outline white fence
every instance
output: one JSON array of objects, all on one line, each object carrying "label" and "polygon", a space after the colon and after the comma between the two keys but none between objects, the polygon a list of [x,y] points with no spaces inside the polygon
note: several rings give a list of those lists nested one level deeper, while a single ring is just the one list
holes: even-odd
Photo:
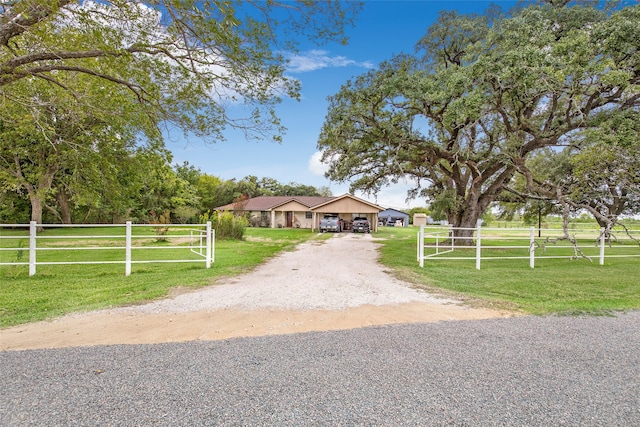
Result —
[{"label": "white fence", "polygon": [[[476,228],[429,228],[421,226],[417,238],[417,260],[422,268],[426,260],[475,260],[477,270],[481,269],[481,260],[504,259],[528,259],[530,268],[534,268],[536,259],[569,259],[584,258],[592,261],[596,257],[600,265],[604,265],[605,258],[640,257],[640,248],[636,237],[623,239],[607,240],[603,229],[597,230],[574,230],[570,233],[573,243],[564,238],[563,230],[556,229],[516,228],[509,229],[481,227],[480,223]],[[630,232],[638,235],[638,230]],[[474,255],[463,255],[470,252]],[[624,251],[613,252],[620,249]]]},{"label": "white fence", "polygon": [[[32,221],[29,225],[21,224],[0,224],[0,252],[12,251],[20,255],[16,261],[6,261],[4,257],[0,258],[0,266],[19,265],[28,265],[30,277],[35,275],[37,265],[92,264],[125,264],[125,275],[130,276],[132,264],[147,263],[204,263],[206,268],[210,268],[215,259],[215,230],[212,229],[211,222],[204,224],[133,224],[129,221],[124,224],[75,224],[71,225],[55,224],[39,224]],[[118,259],[66,260],[38,260],[38,254],[46,251],[108,251],[112,258],[114,251]],[[66,235],[39,233],[38,230],[66,228],[100,229],[114,227],[125,228],[125,234],[104,235],[88,234],[84,235],[70,234]],[[134,259],[132,252],[159,250],[171,250],[172,257],[160,259]],[[183,245],[150,245],[134,244],[133,241],[156,241],[165,239],[172,241],[185,241]],[[22,246],[6,247],[1,240],[21,241],[28,237],[28,248]],[[60,241],[76,241],[79,245],[50,245],[37,243],[53,239]],[[16,228],[28,228],[29,232],[28,236],[23,236],[1,231]],[[149,229],[154,234],[133,233],[134,228]],[[28,250],[28,261],[21,261],[21,254]],[[161,234],[167,227],[173,232],[169,235]],[[114,241],[122,241],[124,245],[113,245]],[[186,257],[181,254],[190,253],[196,256]]]}]

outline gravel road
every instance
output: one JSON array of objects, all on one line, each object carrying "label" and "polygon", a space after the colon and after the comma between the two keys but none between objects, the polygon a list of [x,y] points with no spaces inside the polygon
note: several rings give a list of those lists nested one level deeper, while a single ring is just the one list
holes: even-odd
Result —
[{"label": "gravel road", "polygon": [[374,327],[344,331],[320,332],[216,341],[146,345],[126,345],[0,352],[0,426],[68,425],[95,426],[243,425],[248,426],[372,425],[399,426],[449,425],[470,426],[629,426],[640,424],[640,311],[609,317],[527,317]]}]

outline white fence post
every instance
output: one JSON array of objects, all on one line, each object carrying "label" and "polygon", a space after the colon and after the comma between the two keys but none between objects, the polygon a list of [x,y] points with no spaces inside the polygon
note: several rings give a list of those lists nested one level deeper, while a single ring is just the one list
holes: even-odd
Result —
[{"label": "white fence post", "polygon": [[599,265],[604,265],[605,245],[605,227],[601,228],[600,245],[599,261]]},{"label": "white fence post", "polygon": [[132,221],[126,221],[126,226],[125,249],[125,275],[128,276],[131,274],[131,269],[132,259],[131,255],[132,237]]},{"label": "white fence post", "polygon": [[421,225],[420,228],[418,240],[418,252],[419,264],[421,268],[424,267],[424,225]]},{"label": "white fence post", "polygon": [[534,228],[532,225],[530,228],[530,250],[529,248],[530,254],[530,268],[534,269],[535,261],[535,233]]},{"label": "white fence post", "polygon": [[476,230],[476,269],[480,271],[481,259],[481,220],[478,220]]},{"label": "white fence post", "polygon": [[29,236],[29,276],[32,276],[36,274],[36,245],[37,221],[30,221]]},{"label": "white fence post", "polygon": [[215,229],[212,228],[212,258],[211,256],[212,263],[215,263],[215,237],[216,233]]},{"label": "white fence post", "polygon": [[212,253],[212,240],[213,242],[212,229],[211,222],[207,220],[206,225],[206,237],[205,241],[206,251],[205,258],[206,268],[209,269],[211,265]]}]

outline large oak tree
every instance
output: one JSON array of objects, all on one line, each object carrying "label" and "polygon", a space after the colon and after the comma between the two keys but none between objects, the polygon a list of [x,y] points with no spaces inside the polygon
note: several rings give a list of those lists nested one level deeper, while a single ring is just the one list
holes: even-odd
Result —
[{"label": "large oak tree", "polygon": [[[547,147],[562,147],[570,144],[576,133],[597,127],[609,118],[623,114],[638,118],[640,94],[640,54],[638,50],[640,6],[633,6],[611,13],[588,6],[567,6],[563,4],[541,4],[518,10],[510,17],[500,17],[495,10],[482,16],[462,16],[452,12],[443,13],[418,44],[417,55],[401,55],[385,63],[378,69],[347,83],[330,101],[330,107],[318,144],[330,166],[327,175],[333,180],[351,182],[351,189],[374,193],[386,184],[408,178],[418,183],[409,196],[424,195],[447,213],[449,222],[457,227],[472,228],[483,212],[496,200],[526,163],[527,156]],[[460,231],[459,235],[468,236],[472,231]]]}]

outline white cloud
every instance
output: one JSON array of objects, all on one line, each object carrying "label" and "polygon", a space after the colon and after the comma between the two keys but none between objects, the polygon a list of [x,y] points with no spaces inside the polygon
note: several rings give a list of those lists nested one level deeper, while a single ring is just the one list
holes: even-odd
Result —
[{"label": "white cloud", "polygon": [[321,162],[322,152],[316,151],[309,159],[308,165],[308,169],[311,174],[318,176],[324,176],[328,169],[328,165]]},{"label": "white cloud", "polygon": [[325,68],[332,68],[353,66],[367,68],[373,68],[373,64],[368,61],[360,62],[341,56],[329,56],[328,52],[321,50],[311,50],[309,51],[300,53],[295,55],[291,55],[287,58],[289,62],[288,63],[287,70],[292,73],[300,73],[313,71]]}]

